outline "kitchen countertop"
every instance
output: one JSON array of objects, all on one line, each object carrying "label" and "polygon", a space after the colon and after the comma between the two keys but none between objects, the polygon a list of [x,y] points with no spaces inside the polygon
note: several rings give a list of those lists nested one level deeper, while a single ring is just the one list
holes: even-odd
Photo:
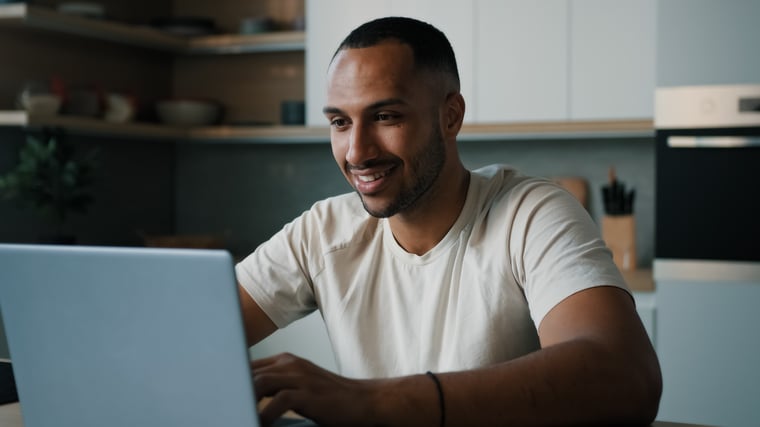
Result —
[{"label": "kitchen countertop", "polygon": [[637,270],[621,271],[624,278],[629,287],[632,292],[654,292],[655,288],[655,284],[653,276],[653,269],[635,269]]}]

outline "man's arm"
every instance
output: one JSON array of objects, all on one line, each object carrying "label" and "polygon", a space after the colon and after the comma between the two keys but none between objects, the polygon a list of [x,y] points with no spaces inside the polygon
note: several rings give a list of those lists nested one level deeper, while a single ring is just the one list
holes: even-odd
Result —
[{"label": "man's arm", "polygon": [[[648,425],[656,416],[662,386],[659,365],[654,351],[628,294],[614,287],[598,287],[579,292],[565,299],[547,314],[539,328],[542,349],[515,360],[476,370],[438,374],[444,394],[447,426],[496,425],[530,426],[535,425],[621,424]],[[290,408],[323,424],[340,425],[439,426],[440,408],[435,384],[424,374],[384,380],[351,380],[332,374],[294,356],[284,355],[254,362],[253,371],[258,395],[273,396],[272,402],[261,414],[266,423]]]},{"label": "man's arm", "polygon": [[611,287],[600,287],[582,291],[569,297],[550,311],[540,325],[539,334],[542,349],[526,356],[488,369],[440,376],[447,396],[451,395],[451,425],[465,425],[479,413],[496,415],[484,422],[502,420],[511,425],[581,424],[646,425],[656,417],[662,387],[659,365],[652,346],[638,317],[632,300],[624,291]]},{"label": "man's arm", "polygon": [[271,319],[270,319],[242,286],[238,284],[239,297],[248,346],[252,346],[265,338],[277,330],[277,327]]}]

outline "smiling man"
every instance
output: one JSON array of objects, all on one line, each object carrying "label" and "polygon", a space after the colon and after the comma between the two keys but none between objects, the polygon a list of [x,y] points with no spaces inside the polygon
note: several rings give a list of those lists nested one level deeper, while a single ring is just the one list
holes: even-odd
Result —
[{"label": "smiling man", "polygon": [[571,195],[548,181],[526,177],[507,167],[493,166],[469,172],[459,158],[456,140],[465,111],[454,54],[445,36],[431,25],[407,18],[385,18],[366,23],[352,32],[340,45],[328,69],[327,104],[323,110],[330,124],[332,150],[338,166],[356,192],[321,201],[285,227],[237,266],[243,312],[251,345],[313,310],[321,310],[341,374],[331,373],[292,355],[281,355],[251,363],[257,394],[273,398],[261,415],[268,423],[287,410],[293,410],[324,425],[429,425],[434,426],[509,425],[648,424],[656,415],[662,383],[657,360],[625,285],[591,218]]}]

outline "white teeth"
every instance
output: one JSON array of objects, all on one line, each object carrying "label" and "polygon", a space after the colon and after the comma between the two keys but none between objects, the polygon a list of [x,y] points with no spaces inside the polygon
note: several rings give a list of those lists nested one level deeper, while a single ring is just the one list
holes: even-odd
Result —
[{"label": "white teeth", "polygon": [[387,170],[386,172],[382,172],[371,175],[357,175],[358,179],[363,182],[371,182],[383,177],[387,174]]}]

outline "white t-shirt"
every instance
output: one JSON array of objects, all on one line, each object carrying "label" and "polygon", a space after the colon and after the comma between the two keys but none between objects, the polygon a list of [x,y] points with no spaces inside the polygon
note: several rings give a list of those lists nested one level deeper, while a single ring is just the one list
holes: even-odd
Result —
[{"label": "white t-shirt", "polygon": [[595,286],[609,285],[627,289],[596,226],[585,210],[569,193],[549,181],[525,177],[504,166],[492,166],[472,172],[466,201],[461,214],[446,236],[422,257],[404,251],[395,240],[387,220],[375,218],[366,213],[357,194],[352,193],[323,200],[289,224],[236,266],[238,280],[279,328],[317,309],[321,311],[341,374],[357,378],[388,377],[431,371],[467,370],[509,360],[539,349],[537,329],[544,316],[560,301],[578,291]]}]

